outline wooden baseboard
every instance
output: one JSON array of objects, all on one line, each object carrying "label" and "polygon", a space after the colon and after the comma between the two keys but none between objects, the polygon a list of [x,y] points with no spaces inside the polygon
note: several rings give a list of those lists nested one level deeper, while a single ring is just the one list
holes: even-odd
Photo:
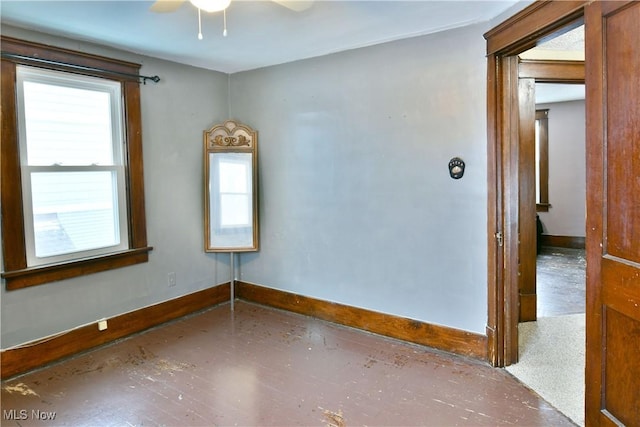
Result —
[{"label": "wooden baseboard", "polygon": [[585,237],[569,236],[563,236],[547,235],[543,234],[541,237],[541,242],[542,246],[560,247],[565,248],[581,249],[585,249]]},{"label": "wooden baseboard", "polygon": [[[309,316],[378,334],[486,361],[487,357],[487,336],[382,313],[316,299],[243,282],[235,282],[235,295],[240,299]],[[4,350],[0,353],[0,376],[3,380],[133,334],[221,303],[229,301],[229,283],[227,283],[107,319],[109,328],[100,332],[97,323],[81,327],[56,336],[15,348]]]},{"label": "wooden baseboard", "polygon": [[487,336],[405,318],[303,296],[244,282],[238,281],[235,285],[235,295],[240,299],[297,313],[382,335],[486,361],[487,357]]},{"label": "wooden baseboard", "polygon": [[218,304],[229,301],[230,294],[229,283],[226,283],[151,306],[113,317],[108,319],[108,329],[99,332],[97,323],[75,329],[60,335],[24,346],[5,350],[0,353],[0,378],[5,379],[64,358],[113,341]]}]

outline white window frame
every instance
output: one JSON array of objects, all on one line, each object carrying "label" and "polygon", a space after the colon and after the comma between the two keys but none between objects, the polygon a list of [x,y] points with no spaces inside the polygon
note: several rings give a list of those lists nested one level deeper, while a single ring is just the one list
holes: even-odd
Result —
[{"label": "white window frame", "polygon": [[[121,82],[60,71],[47,70],[19,64],[16,68],[16,85],[18,125],[22,182],[25,236],[27,266],[31,267],[99,256],[129,249],[129,237],[126,186],[125,168],[123,152],[124,130],[124,109]],[[109,94],[111,102],[111,124],[113,164],[107,165],[29,165],[27,159],[26,122],[24,104],[24,81],[105,92]],[[31,188],[31,173],[45,172],[58,173],[83,171],[107,171],[112,173],[115,188],[114,201],[117,205],[117,216],[114,220],[116,225],[119,242],[115,245],[87,250],[76,251],[45,257],[37,257],[35,251],[34,217]]]}]

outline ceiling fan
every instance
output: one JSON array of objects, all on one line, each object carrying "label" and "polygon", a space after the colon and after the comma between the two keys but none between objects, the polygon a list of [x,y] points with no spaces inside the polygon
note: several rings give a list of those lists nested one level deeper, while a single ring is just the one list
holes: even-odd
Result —
[{"label": "ceiling fan", "polygon": [[[195,7],[207,12],[216,12],[225,10],[231,2],[231,0],[189,0]],[[186,0],[156,0],[151,7],[151,11],[161,13],[172,12],[178,9]],[[289,9],[299,12],[308,9],[312,4],[314,0],[270,0]]]},{"label": "ceiling fan", "polygon": [[[198,39],[202,40],[201,21],[201,11],[212,13],[215,12],[223,11],[224,15],[224,25],[223,36],[227,36],[226,21],[226,10],[232,0],[189,0],[190,3],[198,9],[198,16],[199,26]],[[151,12],[164,13],[176,11],[186,0],[156,0],[150,8]],[[294,11],[299,12],[310,8],[314,0],[269,0]]]}]

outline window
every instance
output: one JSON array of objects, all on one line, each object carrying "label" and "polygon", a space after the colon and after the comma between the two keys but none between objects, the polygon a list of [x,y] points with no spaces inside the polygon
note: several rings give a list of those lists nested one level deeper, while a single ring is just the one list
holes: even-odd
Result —
[{"label": "window", "polygon": [[[2,58],[2,92],[15,94],[2,98],[2,209],[2,238],[4,261],[4,277],[8,289],[16,289],[147,261],[149,248],[146,243],[140,126],[139,82],[126,74],[138,74],[138,65],[35,44],[3,37],[1,51],[15,54]],[[84,67],[81,74],[76,73],[77,66]]]},{"label": "window", "polygon": [[122,140],[122,109],[119,83],[91,77],[70,75],[66,73],[19,65],[17,69],[17,99],[19,126],[18,132],[21,157],[23,206],[28,267],[119,251],[128,248],[124,175],[124,166],[121,152]]},{"label": "window", "polygon": [[547,212],[550,207],[548,193],[548,109],[536,111],[535,130],[536,164],[536,206],[538,212]]}]

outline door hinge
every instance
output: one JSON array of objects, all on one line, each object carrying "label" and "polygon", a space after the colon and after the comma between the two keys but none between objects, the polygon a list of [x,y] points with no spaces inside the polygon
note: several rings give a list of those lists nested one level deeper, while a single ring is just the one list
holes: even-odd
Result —
[{"label": "door hinge", "polygon": [[503,245],[503,236],[502,232],[496,232],[495,235],[495,237],[499,246],[502,247]]}]

